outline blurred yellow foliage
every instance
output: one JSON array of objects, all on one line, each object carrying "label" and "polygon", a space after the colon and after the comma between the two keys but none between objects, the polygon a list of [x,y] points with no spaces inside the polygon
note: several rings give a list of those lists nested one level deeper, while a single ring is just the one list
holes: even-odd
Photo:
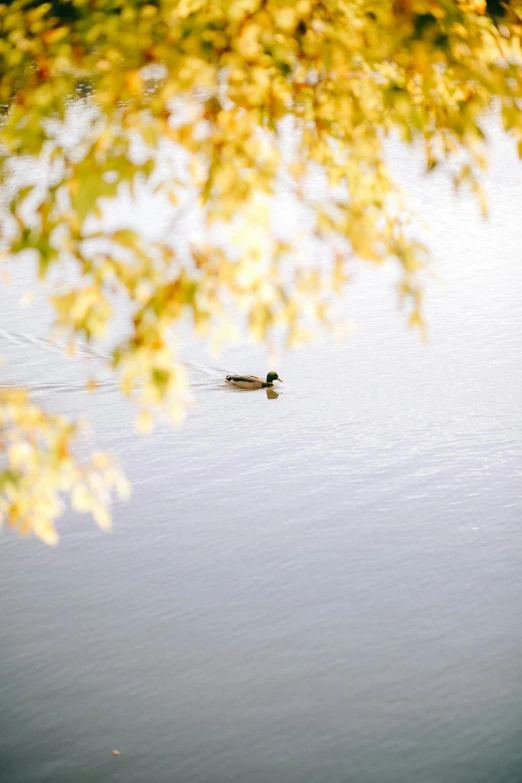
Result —
[{"label": "blurred yellow foliage", "polygon": [[[0,180],[9,194],[4,247],[9,259],[32,250],[42,279],[58,268],[74,269],[78,283],[51,296],[58,323],[70,336],[95,340],[105,333],[114,315],[114,302],[123,296],[131,311],[130,335],[113,351],[112,360],[124,393],[137,399],[140,431],[152,427],[151,409],[161,402],[177,422],[189,398],[183,372],[175,366],[171,335],[176,324],[189,318],[198,332],[217,340],[245,323],[254,339],[267,339],[274,329],[284,332],[290,345],[302,340],[318,325],[335,328],[329,303],[343,292],[352,258],[395,262],[402,273],[400,293],[408,307],[409,324],[422,327],[420,278],[427,254],[411,232],[409,217],[386,165],[383,146],[390,133],[407,143],[423,142],[427,171],[442,167],[458,186],[470,186],[486,209],[477,176],[485,165],[486,139],[480,123],[493,106],[522,151],[521,1],[490,4],[480,0],[96,0],[15,0],[0,6]],[[0,417],[10,425],[0,436],[7,464],[3,475],[1,515],[23,532],[31,530],[51,544],[54,540],[52,521],[60,511],[59,492],[72,492],[73,505],[92,512],[102,527],[108,524],[95,475],[117,482],[109,466],[78,468],[68,453],[72,425],[39,411],[29,402],[0,397]],[[146,239],[131,227],[117,231],[104,230],[103,215],[124,190],[133,196],[142,185],[164,196],[172,211],[173,231],[160,239]],[[283,186],[305,218],[309,238],[329,249],[321,265],[312,264],[302,251],[301,235],[278,237],[273,230],[273,198]],[[172,241],[188,194],[200,208],[198,238],[187,232],[182,249]],[[45,160],[53,165],[42,194],[42,182],[19,184],[11,162],[19,157],[37,167]],[[85,109],[84,131],[73,145],[66,143],[68,115],[79,105]],[[36,204],[33,219],[22,206],[27,198]],[[315,176],[323,183],[318,191],[309,185]]]},{"label": "blurred yellow foliage", "polygon": [[64,506],[62,495],[70,494],[72,507],[79,512],[90,512],[101,527],[108,528],[110,524],[109,508],[111,491],[115,491],[122,499],[129,496],[129,485],[113,458],[101,453],[94,453],[90,459],[82,462],[74,455],[73,442],[78,434],[78,427],[63,417],[46,414],[29,400],[24,390],[0,390],[0,446],[4,468],[0,476],[0,524],[5,522],[23,535],[33,533],[44,542],[53,545],[58,541],[53,521],[62,513]]}]

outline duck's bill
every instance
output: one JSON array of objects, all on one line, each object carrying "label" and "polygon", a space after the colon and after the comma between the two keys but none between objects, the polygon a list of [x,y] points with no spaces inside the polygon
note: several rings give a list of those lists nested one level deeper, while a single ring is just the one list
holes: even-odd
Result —
[{"label": "duck's bill", "polygon": [[283,383],[284,382],[280,377],[277,379],[278,381]]}]

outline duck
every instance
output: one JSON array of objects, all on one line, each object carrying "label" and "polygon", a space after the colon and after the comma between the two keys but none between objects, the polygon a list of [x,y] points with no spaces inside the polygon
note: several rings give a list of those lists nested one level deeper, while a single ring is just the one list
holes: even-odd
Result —
[{"label": "duck", "polygon": [[284,382],[278,375],[276,372],[272,371],[266,375],[266,381],[256,376],[244,375],[227,375],[226,380],[229,384],[241,389],[252,390],[266,388],[272,388],[276,380],[282,383]]}]

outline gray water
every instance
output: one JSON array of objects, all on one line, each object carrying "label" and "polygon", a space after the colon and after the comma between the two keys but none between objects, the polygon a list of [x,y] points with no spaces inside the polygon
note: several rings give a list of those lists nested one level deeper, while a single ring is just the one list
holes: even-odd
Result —
[{"label": "gray water", "polygon": [[113,534],[104,534],[86,517],[69,514],[60,523],[61,544],[54,550],[4,531],[0,540],[1,637],[0,672],[0,783],[383,783],[519,783],[522,779],[522,547],[521,519],[522,425],[522,236],[519,226],[522,197],[522,169],[508,148],[497,146],[490,180],[491,218],[484,224],[469,199],[454,200],[440,178],[423,179],[411,170],[410,154],[397,153],[393,165],[430,221],[435,274],[428,286],[429,345],[407,330],[383,271],[361,270],[349,292],[346,309],[360,327],[342,346],[326,341],[280,357],[277,369],[285,382],[279,398],[227,389],[220,380],[225,371],[266,372],[265,352],[244,343],[210,360],[201,345],[187,345],[184,358],[191,363],[195,403],[182,430],[162,427],[146,438],[134,435],[131,412],[110,383],[94,396],[81,390],[83,362],[66,360],[47,342],[47,316],[41,303],[20,311],[17,301],[25,286],[24,270],[0,294],[4,383],[28,383],[37,399],[50,409],[91,416],[100,446],[118,451],[133,485],[132,501],[116,505]]}]

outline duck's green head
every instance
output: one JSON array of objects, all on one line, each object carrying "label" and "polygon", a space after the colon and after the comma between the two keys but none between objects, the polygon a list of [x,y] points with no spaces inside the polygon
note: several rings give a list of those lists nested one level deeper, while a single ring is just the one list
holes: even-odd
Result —
[{"label": "duck's green head", "polygon": [[284,382],[279,377],[277,373],[272,371],[267,374],[267,381],[268,383],[272,383],[277,380],[280,382]]}]

